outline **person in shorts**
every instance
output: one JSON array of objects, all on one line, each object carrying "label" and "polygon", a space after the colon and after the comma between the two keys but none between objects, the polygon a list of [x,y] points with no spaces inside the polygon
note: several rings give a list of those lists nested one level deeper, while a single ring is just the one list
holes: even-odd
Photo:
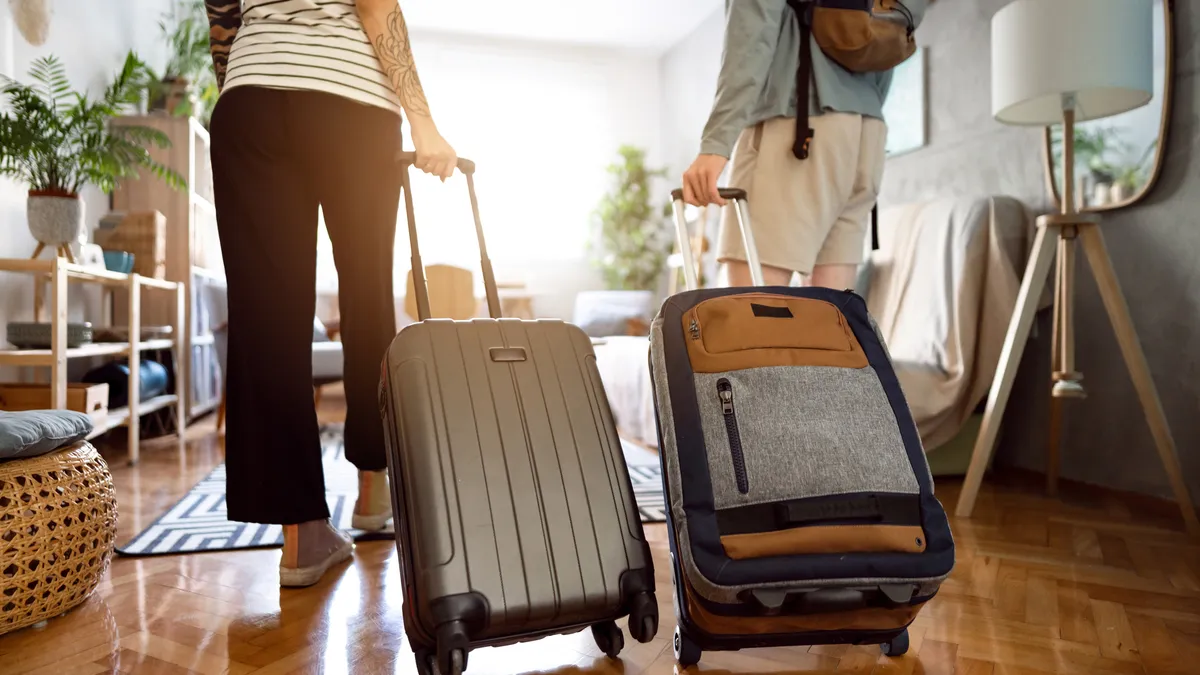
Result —
[{"label": "person in shorts", "polygon": [[[797,159],[791,148],[796,137],[797,73],[800,63],[801,28],[798,17],[785,0],[726,0],[726,22],[723,53],[714,105],[704,130],[698,157],[683,175],[684,200],[692,205],[726,204],[718,193],[718,180],[732,156],[728,185],[746,190],[750,218],[766,285],[788,285],[796,272],[807,278],[807,284],[846,290],[854,287],[858,265],[863,261],[867,230],[882,180],[887,129],[881,112],[892,80],[892,72],[853,73],[827,57],[814,39],[809,46],[812,74],[809,96],[809,125],[814,131],[807,159]],[[716,253],[728,286],[752,285],[742,240],[732,209],[723,210]],[[916,25],[922,20],[927,0],[904,0]]]}]

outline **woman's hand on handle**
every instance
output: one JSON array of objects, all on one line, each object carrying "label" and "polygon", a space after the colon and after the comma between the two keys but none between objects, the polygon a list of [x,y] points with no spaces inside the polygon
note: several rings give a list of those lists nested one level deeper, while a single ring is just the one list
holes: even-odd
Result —
[{"label": "woman's hand on handle", "polygon": [[384,72],[396,93],[407,117],[416,154],[415,166],[425,172],[440,177],[443,181],[452,174],[456,166],[456,153],[437,129],[416,68],[406,22],[397,0],[355,0],[355,4],[365,32],[374,48]]},{"label": "woman's hand on handle", "polygon": [[437,176],[444,181],[452,175],[457,165],[457,156],[455,150],[442,136],[433,123],[431,118],[422,118],[415,116],[410,116],[410,128],[416,156],[414,164],[417,168],[429,174]]}]

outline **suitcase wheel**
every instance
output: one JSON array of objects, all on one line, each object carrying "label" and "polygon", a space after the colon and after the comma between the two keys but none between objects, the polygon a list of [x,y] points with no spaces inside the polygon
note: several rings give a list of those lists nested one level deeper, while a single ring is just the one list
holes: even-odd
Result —
[{"label": "suitcase wheel", "polygon": [[434,654],[427,650],[419,650],[414,655],[418,675],[436,675],[436,666]]},{"label": "suitcase wheel", "polygon": [[624,645],[624,638],[622,630],[613,620],[591,625],[592,633],[598,648],[610,658],[617,658]]},{"label": "suitcase wheel", "polygon": [[649,643],[656,635],[658,627],[658,605],[653,593],[641,593],[638,597],[630,614],[628,624],[630,636],[638,642],[643,643]]},{"label": "suitcase wheel", "polygon": [[897,657],[905,655],[909,648],[909,634],[907,628],[905,630],[890,641],[891,642],[881,644],[881,650],[883,654],[887,656]]},{"label": "suitcase wheel", "polygon": [[462,675],[467,665],[467,649],[468,641],[465,623],[460,621],[452,621],[440,625],[437,630],[436,664],[437,668],[437,675]]},{"label": "suitcase wheel", "polygon": [[700,661],[702,653],[701,649],[677,626],[675,630],[673,642],[675,658],[679,664],[685,668],[695,665]]}]

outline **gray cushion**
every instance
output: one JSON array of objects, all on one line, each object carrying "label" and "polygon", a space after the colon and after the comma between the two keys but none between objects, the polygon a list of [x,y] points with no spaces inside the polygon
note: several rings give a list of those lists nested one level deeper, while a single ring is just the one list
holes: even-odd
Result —
[{"label": "gray cushion", "polygon": [[93,423],[89,416],[80,412],[61,410],[41,410],[43,411],[0,412],[0,460],[35,457],[47,454],[57,449],[84,439],[93,429]]}]

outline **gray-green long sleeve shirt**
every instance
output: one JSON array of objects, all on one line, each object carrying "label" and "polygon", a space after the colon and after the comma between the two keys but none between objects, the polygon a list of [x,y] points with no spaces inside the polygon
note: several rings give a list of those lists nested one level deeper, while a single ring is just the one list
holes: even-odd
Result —
[{"label": "gray-green long sleeve shirt", "polygon": [[[726,0],[726,24],[722,57],[714,106],[702,137],[700,153],[730,157],[738,136],[745,128],[774,117],[795,117],[797,105],[796,79],[801,39],[799,19],[784,0]],[[882,110],[892,79],[892,72],[856,73],[847,70],[826,56],[814,40],[810,42],[813,74],[809,100],[809,115],[818,115],[825,111],[849,112],[882,119]],[[917,26],[921,23],[926,9],[927,0],[903,0]]]}]

